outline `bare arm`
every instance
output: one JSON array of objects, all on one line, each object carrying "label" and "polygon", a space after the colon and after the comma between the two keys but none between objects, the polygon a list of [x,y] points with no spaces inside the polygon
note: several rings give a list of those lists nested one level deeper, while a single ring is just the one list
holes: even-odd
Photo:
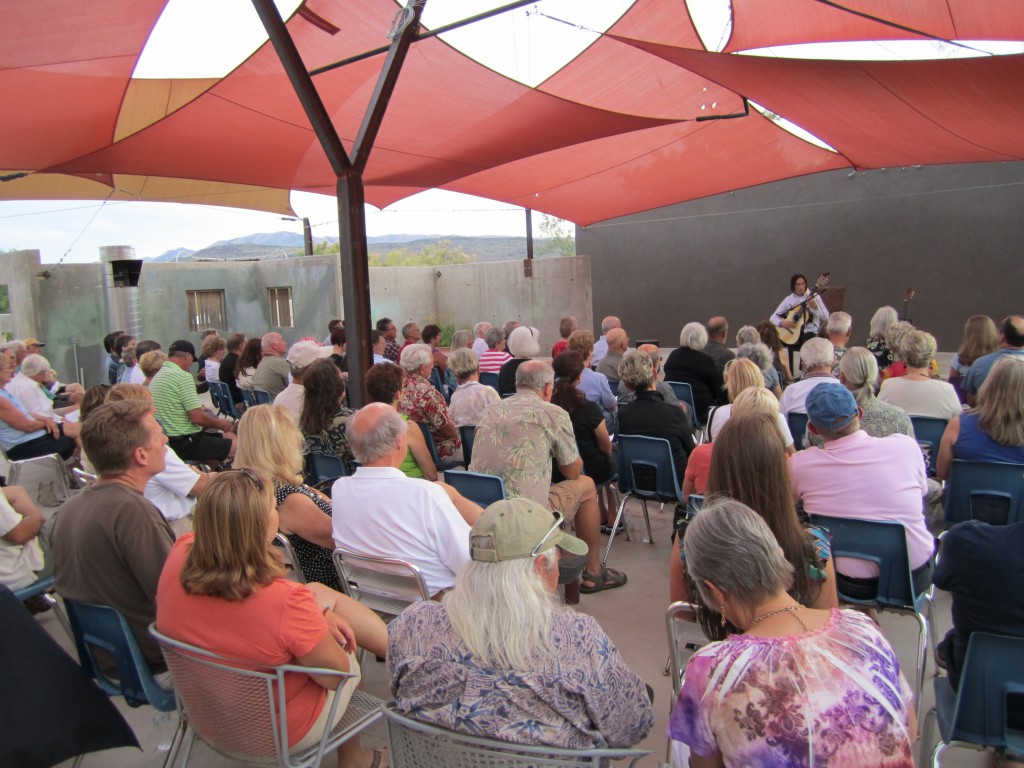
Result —
[{"label": "bare arm", "polygon": [[837,608],[839,605],[837,591],[836,576],[834,562],[834,558],[830,557],[825,565],[826,580],[820,585],[818,594],[812,605],[808,607],[818,609],[826,609]]},{"label": "bare arm", "polygon": [[696,493],[696,489],[695,482],[692,478],[684,476],[684,479],[681,490],[684,501],[688,499],[691,494]]},{"label": "bare arm", "polygon": [[438,473],[422,433],[418,425],[410,420],[407,425],[407,444],[425,479],[435,482],[438,478]]},{"label": "bare arm", "polygon": [[45,417],[33,417],[25,415],[6,399],[0,398],[0,418],[12,427],[23,432],[33,432],[40,429],[46,429],[50,434],[55,436],[56,425],[53,420]]},{"label": "bare arm", "polygon": [[210,415],[201,408],[198,408],[187,411],[188,415],[191,422],[199,427],[217,429],[227,433],[233,431],[233,423],[226,419],[217,418]]},{"label": "bare arm", "polygon": [[957,440],[959,435],[960,417],[958,416],[949,421],[941,439],[939,449],[936,468],[936,472],[938,480],[948,480],[952,462],[954,458],[953,447]]},{"label": "bare arm", "polygon": [[295,534],[310,542],[331,550],[335,547],[331,518],[319,509],[311,499],[299,493],[291,493],[278,507],[281,533]]},{"label": "bare arm", "polygon": [[320,583],[308,583],[307,587],[313,594],[319,606],[345,618],[354,631],[357,645],[385,659],[387,648],[387,626],[374,611],[363,604]]},{"label": "bare arm", "polygon": [[[329,631],[309,653],[296,659],[298,665],[331,669],[343,672],[349,672],[349,659]],[[318,675],[311,675],[312,679],[324,688],[335,690],[343,683],[344,679],[336,676]]]},{"label": "bare arm", "polygon": [[576,460],[566,465],[558,464],[559,468],[564,478],[568,480],[574,480],[579,478],[582,474],[583,463],[581,458],[577,456]]},{"label": "bare arm", "polygon": [[600,451],[604,454],[609,456],[612,452],[612,445],[610,436],[608,432],[606,423],[603,419],[595,431],[596,441]]},{"label": "bare arm", "polygon": [[10,486],[3,489],[5,497],[12,508],[22,517],[21,521],[1,537],[10,544],[19,546],[26,544],[36,538],[45,520],[44,516],[33,503],[25,490],[19,486]]},{"label": "bare arm", "polygon": [[716,752],[713,756],[701,756],[691,752],[690,757],[690,764],[691,768],[724,768],[725,764],[721,753]]},{"label": "bare arm", "polygon": [[690,601],[690,596],[686,579],[686,570],[680,556],[680,544],[678,536],[673,544],[669,566],[669,590],[671,602],[686,601]]}]

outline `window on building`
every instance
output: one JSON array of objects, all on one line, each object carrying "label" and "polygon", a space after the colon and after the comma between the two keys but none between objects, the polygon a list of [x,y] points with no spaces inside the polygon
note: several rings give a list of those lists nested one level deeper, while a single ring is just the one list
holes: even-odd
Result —
[{"label": "window on building", "polygon": [[187,296],[190,331],[197,332],[207,328],[213,328],[224,330],[228,328],[226,316],[225,295],[224,290],[198,290],[194,291],[187,291]]},{"label": "window on building", "polygon": [[293,327],[293,319],[291,287],[276,287],[268,289],[268,298],[270,310],[270,321],[272,327]]}]

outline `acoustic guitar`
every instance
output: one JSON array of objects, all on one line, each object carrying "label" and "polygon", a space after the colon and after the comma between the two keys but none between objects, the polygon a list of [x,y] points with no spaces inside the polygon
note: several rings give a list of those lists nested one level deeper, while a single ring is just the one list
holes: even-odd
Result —
[{"label": "acoustic guitar", "polygon": [[782,319],[791,321],[796,324],[791,328],[777,326],[777,334],[784,345],[791,346],[797,343],[801,336],[803,327],[812,316],[808,304],[811,300],[822,292],[828,284],[830,273],[826,272],[820,275],[809,295],[800,303],[794,306],[782,315]]}]

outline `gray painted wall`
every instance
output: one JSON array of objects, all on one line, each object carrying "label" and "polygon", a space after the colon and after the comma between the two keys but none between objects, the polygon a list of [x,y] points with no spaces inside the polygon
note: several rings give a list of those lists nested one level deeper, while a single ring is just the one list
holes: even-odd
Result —
[{"label": "gray painted wall", "polygon": [[[199,334],[188,332],[186,290],[224,289],[229,327],[220,333],[239,331],[255,335],[278,329],[289,343],[309,334],[322,339],[331,318],[343,317],[340,266],[336,255],[256,262],[145,263],[140,281],[141,338],[154,338],[166,346],[175,339],[186,337],[198,345]],[[388,315],[400,326],[411,318],[420,324],[452,322],[456,328],[469,328],[480,319],[500,324],[511,318],[540,328],[542,349],[545,353],[558,337],[559,318],[574,313],[584,328],[591,325],[590,261],[586,257],[534,260],[532,278],[524,278],[522,261],[435,267],[372,268],[370,273],[373,319]],[[108,266],[97,263],[49,266],[50,278],[35,277],[43,271],[37,250],[0,254],[0,281],[10,285],[12,314],[8,320],[15,338],[35,336],[47,342],[46,355],[64,381],[75,380],[75,343],[87,386],[105,379],[101,339],[108,333],[101,272]],[[291,286],[295,327],[271,329],[267,288]]]},{"label": "gray painted wall", "polygon": [[659,338],[665,347],[674,347],[685,322],[726,314],[733,334],[742,324],[764,321],[788,292],[789,276],[796,271],[806,273],[812,283],[820,272],[831,271],[832,285],[845,287],[845,308],[854,318],[853,339],[862,345],[872,313],[885,303],[900,308],[905,288],[917,289],[908,313],[917,326],[934,334],[942,350],[956,350],[967,316],[986,313],[996,319],[1024,311],[1021,248],[1024,236],[1024,162],[886,169],[850,175],[848,171],[832,172],[774,183],[630,216],[577,229],[577,252],[591,256],[595,323],[608,314],[619,315],[631,338]]}]

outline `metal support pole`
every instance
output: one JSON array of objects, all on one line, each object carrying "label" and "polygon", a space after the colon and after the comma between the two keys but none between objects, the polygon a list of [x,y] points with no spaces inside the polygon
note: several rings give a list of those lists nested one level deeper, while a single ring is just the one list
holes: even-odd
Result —
[{"label": "metal support pole", "polygon": [[313,241],[310,222],[307,216],[302,218],[304,234],[304,245],[305,255],[309,256],[313,255]]},{"label": "metal support pole", "polygon": [[362,176],[354,169],[350,169],[345,174],[339,177],[336,189],[340,231],[340,253],[345,321],[348,338],[358,340],[354,345],[350,340],[347,356],[349,379],[348,397],[351,407],[360,408],[364,403],[364,380],[371,363],[371,350],[369,342],[371,327],[369,275],[365,224],[364,189]]},{"label": "metal support pole", "polygon": [[533,237],[532,226],[532,209],[525,209],[526,221],[526,258],[524,261],[524,277],[529,278],[533,276],[532,262],[534,257]]}]

